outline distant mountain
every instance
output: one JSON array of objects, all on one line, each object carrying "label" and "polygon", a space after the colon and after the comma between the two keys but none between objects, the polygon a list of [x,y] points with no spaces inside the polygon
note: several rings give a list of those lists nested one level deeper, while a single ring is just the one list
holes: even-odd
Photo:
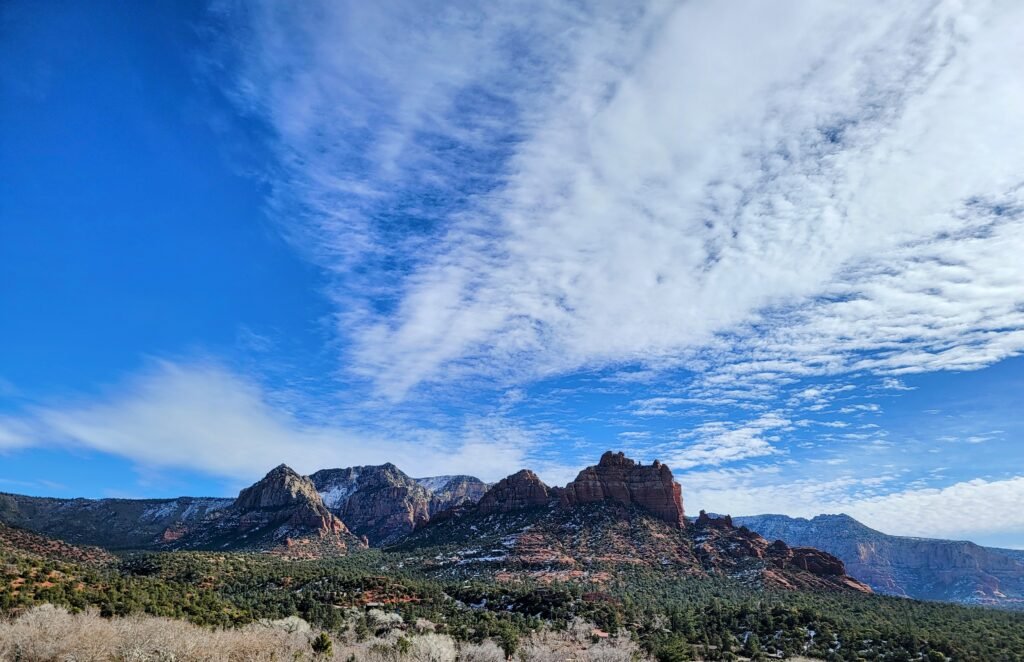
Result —
[{"label": "distant mountain", "polygon": [[431,515],[467,502],[476,503],[491,486],[475,477],[464,475],[446,475],[440,476],[414,479],[416,483],[432,494]]},{"label": "distant mountain", "polygon": [[199,522],[211,513],[231,505],[234,500],[227,498],[207,498],[183,497],[172,499],[63,499],[6,494],[0,493],[0,521],[76,544],[99,546],[109,550],[141,549],[156,546],[168,529],[192,525]]},{"label": "distant mountain", "polygon": [[408,533],[437,513],[467,501],[476,502],[487,489],[487,485],[478,479],[470,476],[443,476],[413,479],[392,464],[388,463],[383,465],[320,470],[310,476],[326,505],[350,527],[354,533],[365,536],[375,546],[388,544]]},{"label": "distant mountain", "polygon": [[779,539],[791,545],[811,546],[833,554],[844,562],[850,575],[864,582],[880,593],[922,599],[1024,608],[1024,552],[986,548],[970,542],[893,536],[872,529],[846,515],[820,515],[811,519],[793,518],[782,515],[761,515],[733,518],[736,525],[745,526],[769,539]]},{"label": "distant mountain", "polygon": [[[321,470],[306,479],[313,488],[307,494],[304,487],[291,496],[306,495],[307,503],[290,516],[312,527],[306,533],[288,529],[280,514],[261,506],[245,491],[237,498],[182,497],[171,499],[63,499],[0,493],[0,521],[77,544],[94,545],[110,550],[189,548],[276,548],[285,540],[311,540],[307,534],[320,538],[321,519],[325,531],[338,528],[318,510],[324,508],[345,527],[344,535],[351,534],[344,546],[329,544],[324,550],[333,554],[364,537],[374,546],[393,542],[436,514],[461,503],[474,502],[487,490],[487,484],[472,476],[446,476],[412,479],[392,464]],[[261,523],[280,522],[280,536],[251,529]],[[278,490],[277,495],[290,494],[300,476],[288,468],[290,487]],[[256,484],[262,493],[273,493],[265,482],[280,467]],[[234,533],[241,537],[236,541],[229,540]]]}]

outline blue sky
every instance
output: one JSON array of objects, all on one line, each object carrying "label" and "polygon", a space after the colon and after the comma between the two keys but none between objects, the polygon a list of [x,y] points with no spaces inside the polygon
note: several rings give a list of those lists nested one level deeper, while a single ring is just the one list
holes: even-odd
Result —
[{"label": "blue sky", "polygon": [[14,1],[0,12],[0,490],[59,496],[161,496],[233,493],[283,460],[301,470],[393,461],[411,474],[473,473],[491,481],[526,465],[559,484],[611,447],[673,466],[689,507],[736,514],[846,512],[889,533],[956,537],[1024,548],[1024,357],[1024,112],[1024,84],[1011,63],[1021,60],[1024,7],[1008,1],[961,8],[921,0],[896,13],[884,2],[759,4],[601,2],[579,6],[435,3],[167,4],[138,6],[99,2],[61,7]]}]

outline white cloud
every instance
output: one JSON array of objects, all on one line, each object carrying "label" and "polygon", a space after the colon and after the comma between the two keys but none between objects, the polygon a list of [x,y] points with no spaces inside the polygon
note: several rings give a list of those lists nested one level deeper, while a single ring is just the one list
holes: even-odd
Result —
[{"label": "white cloud", "polygon": [[882,381],[880,388],[888,390],[904,391],[915,390],[916,387],[907,386],[903,381],[895,377],[885,377]]},{"label": "white cloud", "polygon": [[[454,379],[465,372],[533,376],[622,361],[708,362],[733,374],[817,374],[862,369],[892,373],[980,367],[1024,350],[1024,275],[1018,258],[1024,245],[1020,175],[1024,170],[1024,115],[1006,110],[1024,106],[1024,86],[1013,63],[1024,59],[1024,7],[1015,2],[893,4],[878,2],[709,3],[651,4],[645,13],[607,4],[590,12],[541,3],[527,11],[515,4],[490,3],[485,10],[330,4],[329,9],[295,13],[255,11],[238,96],[271,122],[289,177],[286,197],[300,201],[311,221],[323,263],[348,276],[354,256],[395,254],[411,269],[374,275],[398,289],[397,304],[378,315],[352,302],[344,286],[336,294],[347,302],[341,328],[354,342],[353,366],[395,399],[422,382]],[[414,245],[374,231],[376,204],[394,205],[393,191],[422,191],[425,185],[447,202],[405,209],[408,224],[437,221],[443,230]],[[507,160],[496,173],[488,143],[509,136]],[[465,184],[473,176],[488,181],[467,198]],[[462,153],[478,154],[481,162],[458,163]]]},{"label": "white cloud", "polygon": [[[85,401],[44,405],[0,430],[16,429],[20,446],[55,444],[78,446],[131,459],[142,466],[186,468],[246,480],[253,480],[283,461],[304,474],[323,468],[392,462],[413,476],[466,472],[491,481],[527,465],[538,443],[530,434],[499,418],[471,418],[457,431],[408,428],[397,438],[378,429],[359,430],[317,421],[310,422],[275,404],[273,394],[256,382],[216,364],[160,362],[103,395]],[[563,469],[556,463],[544,464],[553,475]],[[0,443],[9,439],[3,432]]]},{"label": "white cloud", "polygon": [[947,487],[902,491],[857,501],[846,506],[846,512],[869,525],[887,532],[908,535],[974,538],[999,532],[1018,533],[1024,530],[1024,513],[1020,507],[1024,500],[1024,475],[1005,480],[990,481],[978,479],[956,483]]},{"label": "white cloud", "polygon": [[776,436],[765,435],[772,430],[792,430],[792,422],[775,412],[771,412],[743,424],[720,422],[705,423],[679,435],[685,442],[668,446],[660,452],[667,453],[666,463],[675,469],[683,470],[698,466],[715,466],[739,460],[774,455],[780,452],[773,443],[779,440]]},{"label": "white cloud", "polygon": [[13,450],[31,445],[31,428],[22,421],[14,417],[4,416],[0,416],[0,452],[7,450]]}]

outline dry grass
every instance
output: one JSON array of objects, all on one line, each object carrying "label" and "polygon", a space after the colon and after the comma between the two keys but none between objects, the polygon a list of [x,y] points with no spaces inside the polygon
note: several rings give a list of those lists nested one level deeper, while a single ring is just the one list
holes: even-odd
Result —
[{"label": "dry grass", "polygon": [[[505,655],[495,643],[459,644],[446,635],[429,632],[431,624],[417,623],[413,634],[396,614],[373,614],[374,620],[387,622],[390,628],[375,637],[358,642],[351,629],[332,637],[332,654],[316,656],[310,644],[317,635],[303,620],[294,618],[226,630],[208,630],[183,621],[145,616],[104,619],[94,612],[71,614],[61,608],[45,605],[31,609],[14,620],[0,621],[0,662],[230,662],[354,660],[360,662],[505,662]],[[524,662],[623,662],[645,659],[630,639],[615,637],[594,644],[591,639],[592,627],[579,621],[566,632],[544,631],[524,640],[514,659]]]}]

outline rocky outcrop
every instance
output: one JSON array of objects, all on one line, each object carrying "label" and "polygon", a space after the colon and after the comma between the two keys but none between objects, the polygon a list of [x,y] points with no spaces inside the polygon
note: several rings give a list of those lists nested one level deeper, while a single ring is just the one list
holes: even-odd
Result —
[{"label": "rocky outcrop", "polygon": [[850,575],[870,585],[876,592],[920,599],[941,600],[961,603],[1024,607],[1024,563],[1006,550],[986,548],[970,542],[891,536],[872,529],[845,515],[820,515],[811,519],[791,518],[779,514],[735,518],[737,523],[747,526],[768,538],[782,540],[790,545],[817,548],[841,559]]},{"label": "rocky outcrop", "polygon": [[454,475],[413,479],[391,463],[380,465],[358,466],[341,469],[330,469],[318,471],[310,476],[326,505],[356,533],[367,537],[373,545],[388,545],[420,526],[437,514],[450,508],[478,501],[487,489],[487,485],[475,477]]},{"label": "rocky outcrop", "polygon": [[282,464],[267,473],[265,477],[251,486],[242,490],[232,505],[232,509],[244,511],[279,508],[296,506],[307,507],[302,509],[322,515],[326,513],[326,509],[312,481],[300,475],[286,465]]},{"label": "rocky outcrop", "polygon": [[169,548],[176,549],[245,549],[274,552],[305,557],[344,554],[351,548],[364,546],[324,504],[312,481],[281,464],[255,484],[242,490],[236,500],[228,507],[213,513],[191,527],[179,527],[164,533],[164,538]]},{"label": "rocky outcrop", "polygon": [[532,470],[522,470],[501,480],[483,495],[477,505],[477,511],[481,514],[487,514],[512,511],[547,505],[550,499],[550,490]]},{"label": "rocky outcrop", "polygon": [[670,468],[656,460],[650,465],[643,465],[625,457],[623,453],[615,453],[608,451],[602,455],[598,464],[582,470],[574,481],[570,482],[561,493],[561,503],[566,506],[604,501],[612,501],[624,505],[635,505],[668,523],[681,529],[684,525],[685,519],[680,485],[674,480]]},{"label": "rocky outcrop", "polygon": [[873,592],[869,586],[848,575],[841,560],[825,552],[808,547],[791,547],[781,540],[772,542],[746,527],[735,527],[731,516],[713,517],[702,511],[690,529],[696,554],[705,568],[713,568],[728,575],[737,576],[759,575],[764,584],[789,589],[840,589],[868,593]]},{"label": "rocky outcrop", "polygon": [[[717,519],[704,515],[692,526],[681,528],[654,515],[634,503],[626,505],[609,499],[563,507],[543,507],[544,495],[535,476],[522,471],[495,486],[477,507],[465,507],[442,514],[401,541],[396,549],[425,560],[425,569],[436,576],[456,580],[492,575],[501,580],[572,581],[606,581],[624,569],[645,568],[666,577],[724,577],[755,587],[871,593],[870,588],[845,575],[841,561],[815,549],[791,548],[783,543],[771,543],[748,529],[734,527],[727,518]],[[548,489],[548,505],[556,503]]]}]

